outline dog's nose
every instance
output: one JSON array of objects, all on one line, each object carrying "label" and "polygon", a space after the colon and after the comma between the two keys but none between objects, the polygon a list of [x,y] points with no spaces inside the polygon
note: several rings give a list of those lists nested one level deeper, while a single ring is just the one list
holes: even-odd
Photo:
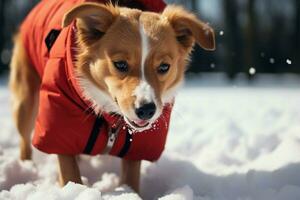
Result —
[{"label": "dog's nose", "polygon": [[135,112],[138,117],[139,118],[143,120],[148,120],[152,118],[155,113],[156,109],[156,105],[155,104],[151,102],[151,103],[144,104],[139,108],[135,109]]}]

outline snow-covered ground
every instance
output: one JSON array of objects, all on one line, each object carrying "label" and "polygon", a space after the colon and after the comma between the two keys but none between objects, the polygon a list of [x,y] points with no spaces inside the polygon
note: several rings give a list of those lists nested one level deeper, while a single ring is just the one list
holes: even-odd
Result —
[{"label": "snow-covered ground", "polygon": [[191,78],[179,93],[173,114],[166,150],[160,160],[156,163],[144,162],[142,168],[141,195],[134,194],[127,186],[118,187],[119,175],[119,159],[104,156],[90,157],[85,156],[80,158],[80,166],[86,186],[70,183],[63,188],[59,188],[56,181],[56,173],[57,165],[55,156],[34,151],[34,162],[19,162],[18,157],[18,135],[12,123],[9,105],[9,93],[7,89],[5,80],[1,78],[0,95],[0,191],[0,199],[50,199],[81,199],[85,200],[100,199],[135,199],[188,200],[196,199],[201,200],[300,200],[300,78],[291,76],[277,77],[269,76],[258,79],[251,84],[241,78],[235,84],[230,84],[220,75],[210,75],[204,74],[200,78],[195,76]]}]

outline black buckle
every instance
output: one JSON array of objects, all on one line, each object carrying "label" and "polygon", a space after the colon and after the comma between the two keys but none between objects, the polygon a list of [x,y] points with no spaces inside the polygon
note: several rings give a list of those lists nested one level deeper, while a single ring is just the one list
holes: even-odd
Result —
[{"label": "black buckle", "polygon": [[47,47],[48,51],[50,51],[52,47],[55,42],[61,31],[61,30],[52,29],[48,34],[46,38],[45,39],[45,43]]}]

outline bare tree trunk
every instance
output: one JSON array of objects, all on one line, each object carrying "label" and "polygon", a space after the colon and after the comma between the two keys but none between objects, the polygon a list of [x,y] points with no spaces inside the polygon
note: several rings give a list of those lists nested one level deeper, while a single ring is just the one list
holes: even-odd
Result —
[{"label": "bare tree trunk", "polygon": [[296,65],[296,70],[299,74],[300,73],[300,69],[299,68],[300,64],[300,60],[299,56],[300,52],[300,1],[298,0],[293,0],[295,1],[296,13],[296,20],[294,36],[293,40],[294,42],[294,56],[296,60],[295,63],[297,66]]},{"label": "bare tree trunk", "polygon": [[0,74],[4,69],[4,63],[2,63],[1,55],[4,48],[4,40],[5,26],[5,22],[4,18],[5,16],[5,12],[4,14],[6,0],[1,0],[0,3],[0,40],[1,38],[2,42],[0,42]]},{"label": "bare tree trunk", "polygon": [[198,0],[191,0],[191,9],[194,11],[198,11]]},{"label": "bare tree trunk", "polygon": [[258,65],[257,61],[258,57],[257,54],[259,37],[258,39],[257,35],[257,31],[256,28],[258,27],[257,22],[255,11],[255,0],[249,0],[248,3],[248,9],[247,7],[248,15],[248,22],[245,31],[245,36],[246,46],[244,54],[245,61],[245,65],[243,70],[248,74],[249,79],[250,79],[254,76],[252,76],[248,73],[248,69],[252,67],[257,69]]},{"label": "bare tree trunk", "polygon": [[300,47],[300,2],[299,0],[295,0],[296,8],[296,24],[295,39],[296,39],[295,42],[296,46],[299,51]]},{"label": "bare tree trunk", "polygon": [[243,61],[243,41],[241,37],[241,28],[238,22],[237,16],[238,12],[238,4],[236,0],[224,0],[225,19],[226,23],[225,37],[226,41],[226,50],[227,53],[226,58],[226,68],[227,74],[230,79],[234,79],[237,74],[242,66],[244,66]]}]

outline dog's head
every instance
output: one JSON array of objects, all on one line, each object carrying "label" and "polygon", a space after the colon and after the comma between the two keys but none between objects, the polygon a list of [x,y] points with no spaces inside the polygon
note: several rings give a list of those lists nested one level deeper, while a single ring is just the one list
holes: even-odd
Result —
[{"label": "dog's head", "polygon": [[91,3],[84,3],[70,10],[64,17],[63,26],[67,26],[76,18],[78,50],[76,66],[79,74],[80,84],[85,94],[93,103],[95,111],[117,112],[123,116],[128,124],[134,128],[141,130],[150,126],[160,115],[165,104],[170,103],[173,99],[175,91],[182,81],[189,56],[195,42],[207,50],[213,50],[215,46],[214,32],[208,25],[202,22],[189,12],[178,6],[170,5],[160,14],[149,12],[143,12],[137,9],[119,8],[110,4],[106,5]]}]

